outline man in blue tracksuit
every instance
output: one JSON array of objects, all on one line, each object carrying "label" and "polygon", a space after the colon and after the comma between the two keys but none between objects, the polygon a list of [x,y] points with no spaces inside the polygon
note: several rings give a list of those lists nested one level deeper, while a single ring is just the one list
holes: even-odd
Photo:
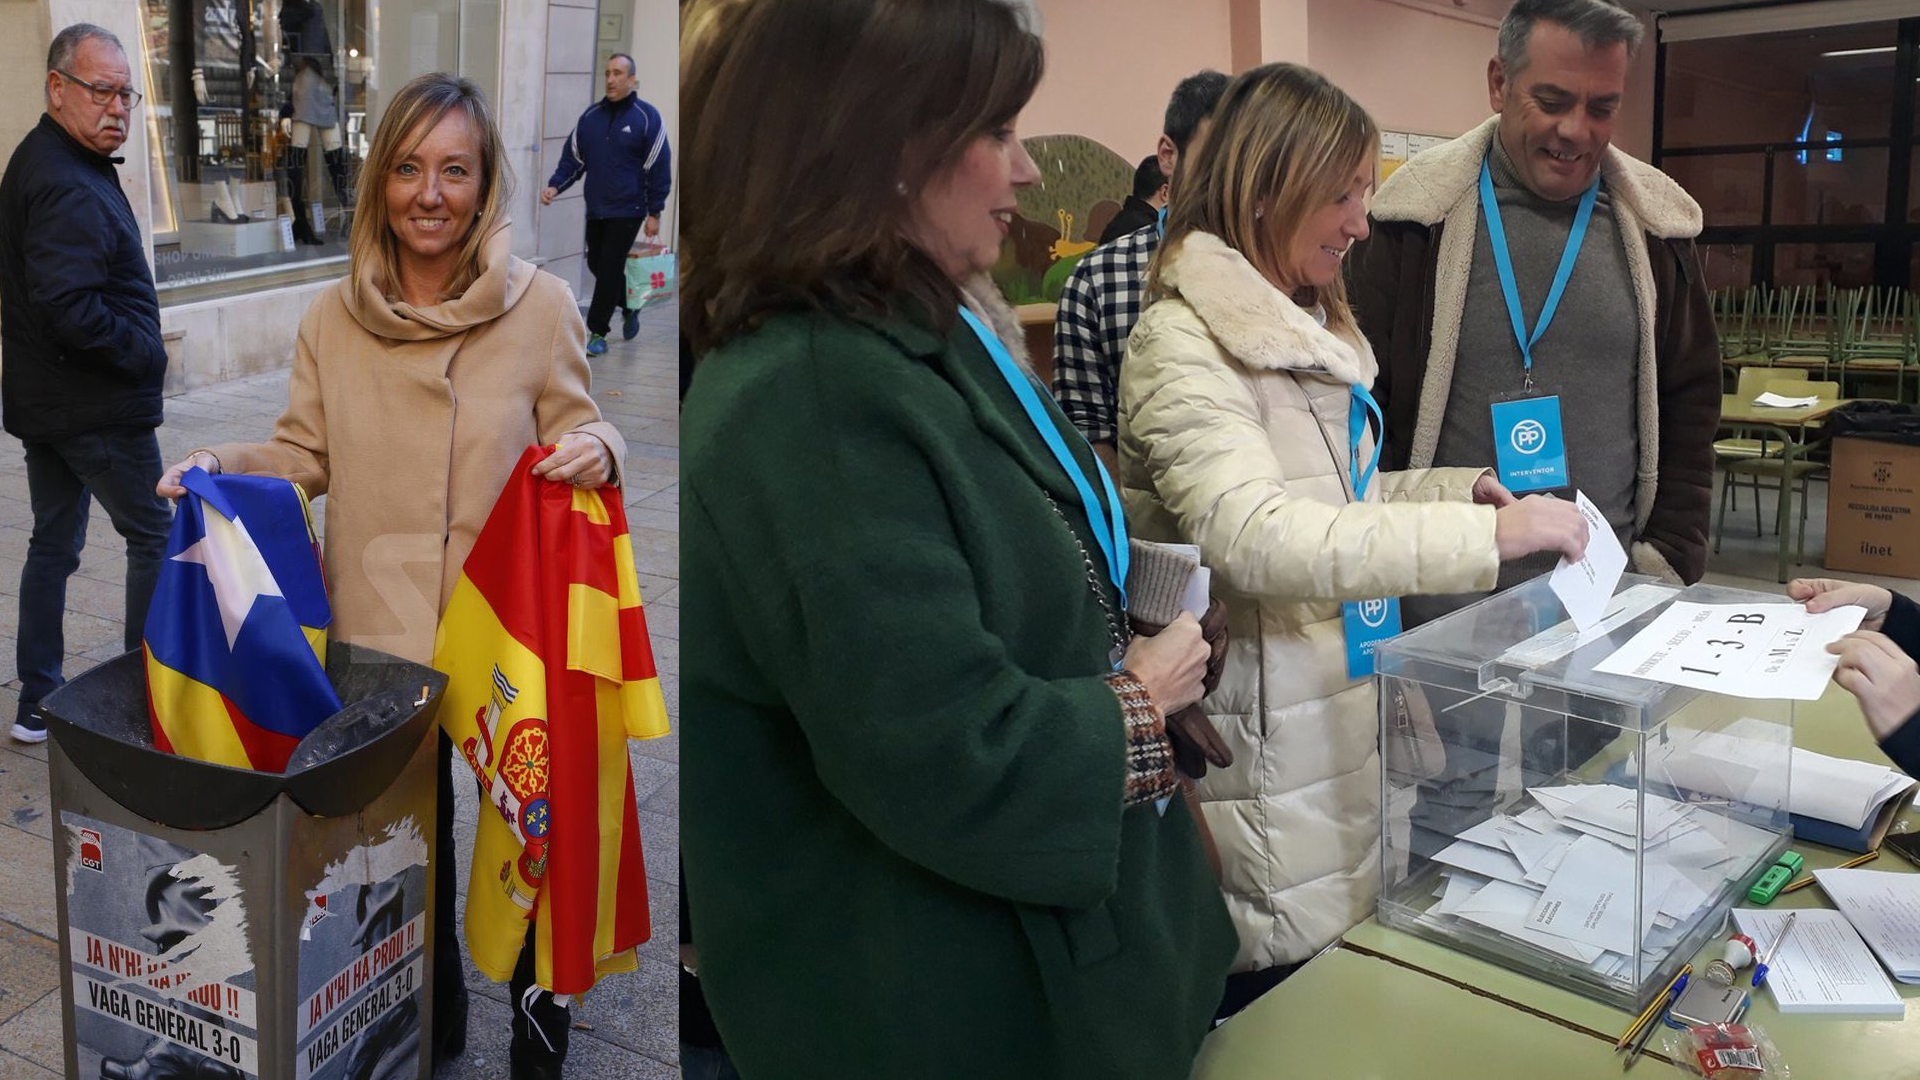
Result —
[{"label": "man in blue tracksuit", "polygon": [[[670,153],[660,111],[633,94],[637,74],[632,57],[617,53],[610,57],[605,74],[606,97],[585,110],[570,136],[540,201],[546,205],[586,173],[587,262],[596,282],[587,317],[589,357],[604,354],[613,308],[624,307],[625,258],[642,226],[649,239],[658,235],[659,219],[671,186]],[[624,336],[631,340],[638,332],[638,312],[628,310],[623,323]]]}]

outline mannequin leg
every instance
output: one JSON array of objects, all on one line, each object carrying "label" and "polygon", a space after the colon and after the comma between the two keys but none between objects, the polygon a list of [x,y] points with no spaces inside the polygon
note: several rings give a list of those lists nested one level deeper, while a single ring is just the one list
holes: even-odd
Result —
[{"label": "mannequin leg", "polygon": [[324,151],[327,171],[335,193],[343,209],[350,210],[354,207],[354,194],[349,190],[347,178],[347,151],[342,147]]},{"label": "mannequin leg", "polygon": [[309,209],[314,198],[309,191],[308,163],[310,151],[319,140],[318,131],[313,125],[296,121],[292,124],[292,136],[289,152],[289,188],[294,210],[294,231],[297,242],[318,246],[327,240],[315,230]]},{"label": "mannequin leg", "polygon": [[[292,206],[293,230],[297,242],[308,244],[322,243],[312,230],[305,199],[307,150],[304,146],[290,145],[287,151],[286,175],[289,200]],[[300,125],[296,125],[296,139]]]},{"label": "mannequin leg", "polygon": [[348,177],[350,163],[338,127],[326,129],[321,135],[327,172],[337,199],[341,207],[339,232],[344,236],[348,230],[352,214],[355,208],[355,194],[350,187]]}]

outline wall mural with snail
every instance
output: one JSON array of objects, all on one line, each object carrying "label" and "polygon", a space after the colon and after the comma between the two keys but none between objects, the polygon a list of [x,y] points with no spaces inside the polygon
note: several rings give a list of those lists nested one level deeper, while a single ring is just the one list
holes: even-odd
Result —
[{"label": "wall mural with snail", "polygon": [[[992,276],[1011,304],[1057,303],[1064,283],[1081,258],[1096,246],[1096,242],[1131,190],[1134,164],[1093,138],[1071,134],[1039,136],[1021,140],[1041,173],[1042,181],[1019,192],[1017,213]],[[1381,182],[1409,158],[1448,139],[1444,136],[1383,130],[1379,174]]]},{"label": "wall mural with snail", "polygon": [[1064,283],[1082,256],[1093,248],[1106,225],[1119,210],[1132,185],[1133,166],[1119,154],[1100,143],[1080,135],[1046,135],[1021,140],[1041,173],[1042,181],[1019,192],[1018,210],[992,276],[1008,300],[1015,304],[1058,301]]}]

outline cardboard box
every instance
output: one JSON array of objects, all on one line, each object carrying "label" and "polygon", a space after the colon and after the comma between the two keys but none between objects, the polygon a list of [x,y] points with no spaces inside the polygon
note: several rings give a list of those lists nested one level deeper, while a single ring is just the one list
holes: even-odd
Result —
[{"label": "cardboard box", "polygon": [[1920,447],[1854,438],[1834,438],[1827,522],[1826,569],[1920,578]]}]

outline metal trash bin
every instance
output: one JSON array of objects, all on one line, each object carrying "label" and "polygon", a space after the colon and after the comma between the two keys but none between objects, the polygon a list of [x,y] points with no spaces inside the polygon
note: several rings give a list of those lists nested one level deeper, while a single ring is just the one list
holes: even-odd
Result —
[{"label": "metal trash bin", "polygon": [[405,1080],[430,1076],[433,874],[435,826],[434,717],[446,678],[432,669],[369,649],[331,643],[327,672],[346,707],[302,739],[284,774],[259,773],[176,756],[153,748],[142,652],[130,653],[88,671],[45,699],[60,939],[66,1076],[88,1080]]}]

